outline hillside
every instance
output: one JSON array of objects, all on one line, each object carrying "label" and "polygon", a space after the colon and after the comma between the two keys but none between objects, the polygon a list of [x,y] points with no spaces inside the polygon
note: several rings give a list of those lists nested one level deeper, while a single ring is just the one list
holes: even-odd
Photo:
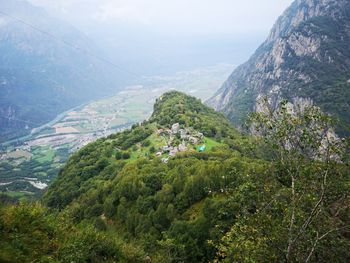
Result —
[{"label": "hillside", "polygon": [[[201,262],[206,259],[214,258],[216,249],[213,245],[207,244],[207,240],[212,239],[218,242],[221,229],[226,229],[232,223],[235,206],[234,201],[227,197],[231,187],[243,187],[241,191],[247,190],[241,183],[242,175],[249,175],[249,181],[262,190],[263,186],[259,175],[266,172],[267,166],[265,162],[242,156],[254,154],[250,140],[239,134],[222,115],[203,105],[199,100],[177,92],[165,93],[155,104],[154,112],[149,120],[139,125],[134,125],[132,129],[91,144],[72,156],[63,170],[44,196],[44,201],[49,207],[61,209],[69,213],[76,223],[88,221],[110,234],[120,237],[137,247],[138,254],[151,256],[153,262]],[[254,204],[249,201],[245,209]],[[168,250],[171,255],[164,257]],[[200,149],[204,144],[206,149]]]},{"label": "hillside", "polygon": [[34,128],[55,118],[58,114],[92,99],[104,96],[121,88],[123,84],[122,80],[128,77],[118,73],[109,65],[87,54],[100,54],[99,50],[94,46],[88,38],[72,26],[49,15],[42,9],[34,6],[25,1],[13,0],[0,0],[0,7],[0,112],[0,142],[15,138],[21,135],[27,134]]},{"label": "hillside", "polygon": [[[323,164],[318,161],[302,158],[285,160],[281,163],[274,159],[270,148],[259,140],[241,135],[223,115],[204,105],[197,99],[178,92],[168,92],[156,101],[153,114],[150,119],[127,130],[90,144],[72,156],[62,171],[43,197],[44,204],[70,219],[75,226],[86,228],[91,226],[108,240],[117,240],[124,262],[206,262],[216,260],[220,262],[280,262],[284,260],[289,240],[288,221],[291,214],[297,211],[295,229],[303,229],[303,221],[307,219],[310,213],[315,222],[309,223],[291,253],[295,259],[287,262],[299,262],[307,257],[315,231],[325,231],[331,226],[340,228],[327,234],[317,246],[317,256],[313,256],[311,262],[342,262],[350,257],[347,248],[350,243],[346,226],[349,221],[349,209],[346,205],[349,195],[349,179],[348,166],[331,162]],[[319,212],[318,205],[313,209],[318,212],[315,216],[312,207],[323,194],[319,189],[325,171],[331,173],[327,197]],[[294,169],[294,165],[298,166],[297,203],[293,199],[288,173],[289,169]]]},{"label": "hillside", "polygon": [[[205,106],[196,98],[175,91],[166,93],[158,99],[154,106],[154,112],[148,121],[134,125],[132,129],[113,135],[90,144],[70,158],[66,166],[51,187],[45,197],[48,206],[62,209],[68,205],[81,194],[85,194],[88,190],[80,187],[86,184],[90,187],[89,182],[96,182],[94,176],[109,176],[123,170],[125,165],[143,162],[166,167],[177,157],[182,156],[186,158],[191,157],[208,160],[207,154],[212,153],[215,158],[224,158],[232,154],[229,150],[239,150],[233,154],[239,155],[243,152],[252,152],[252,146],[248,139],[238,133],[224,116]],[[205,145],[204,153],[199,153],[199,149]],[[222,149],[219,154],[215,154],[215,149]],[[72,185],[72,180],[78,180]],[[85,167],[82,171],[81,167]]]},{"label": "hillside", "polygon": [[350,3],[346,0],[296,0],[277,21],[267,39],[247,62],[236,69],[213,98],[208,101],[209,105],[226,114],[235,125],[241,125],[246,119],[246,114],[259,108],[259,98],[268,95],[276,106],[283,97],[292,102],[303,100],[306,104],[312,101],[326,112],[339,119],[338,132],[343,135],[349,133],[350,121],[350,90],[349,85],[350,48],[348,44],[350,40]]}]

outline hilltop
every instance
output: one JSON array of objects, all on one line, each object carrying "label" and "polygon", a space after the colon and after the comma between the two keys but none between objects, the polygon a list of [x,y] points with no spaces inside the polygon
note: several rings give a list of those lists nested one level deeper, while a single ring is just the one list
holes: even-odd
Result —
[{"label": "hilltop", "polygon": [[[181,157],[187,158],[191,157],[208,159],[211,155],[224,158],[232,154],[229,150],[235,150],[237,154],[253,154],[253,148],[249,138],[242,135],[235,129],[223,115],[206,106],[198,99],[191,97],[179,92],[174,91],[165,94],[158,99],[154,106],[154,112],[148,121],[133,125],[131,129],[96,141],[90,144],[72,156],[51,187],[45,197],[47,204],[52,207],[63,208],[76,198],[87,190],[80,187],[85,181],[89,182],[98,177],[106,171],[110,174],[115,174],[127,164],[133,164],[144,161],[157,165],[161,163],[170,163]],[[76,183],[72,184],[73,179]],[[82,171],[81,167],[85,167]]]},{"label": "hilltop", "polygon": [[[134,126],[128,130],[91,143],[72,156],[44,196],[43,201],[48,207],[71,219],[74,224],[81,227],[92,226],[97,231],[116,241],[128,262],[206,262],[213,259],[229,262],[249,260],[267,262],[284,260],[290,236],[288,229],[290,214],[297,210],[295,230],[303,229],[302,223],[309,215],[319,223],[308,223],[305,233],[295,244],[295,248],[288,252],[300,260],[307,257],[314,231],[327,231],[333,223],[342,230],[329,232],[317,247],[318,262],[329,262],[320,259],[341,260],[349,256],[345,249],[350,242],[344,225],[349,221],[346,203],[348,196],[348,166],[331,162],[323,164],[316,160],[284,153],[288,159],[275,160],[274,147],[264,144],[258,139],[240,134],[223,115],[204,105],[197,99],[178,92],[169,92],[160,97],[154,105],[154,112],[150,119]],[[298,202],[294,202],[289,174],[298,168],[297,187]],[[331,173],[327,193],[321,194],[320,185],[325,171]],[[327,198],[320,208],[324,213],[311,213],[313,205],[325,194]],[[284,129],[291,126],[281,126],[277,121],[277,129]],[[339,213],[334,214],[332,207],[339,207]],[[310,115],[305,121],[315,118]],[[292,118],[287,116],[287,122]]]}]

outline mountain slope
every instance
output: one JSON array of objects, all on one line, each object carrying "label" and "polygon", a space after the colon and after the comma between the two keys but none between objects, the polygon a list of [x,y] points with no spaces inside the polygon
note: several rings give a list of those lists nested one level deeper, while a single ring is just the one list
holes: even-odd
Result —
[{"label": "mountain slope", "polygon": [[15,0],[11,1],[1,0],[0,5],[0,127],[0,142],[10,139],[29,132],[31,128],[36,127],[52,119],[59,113],[94,98],[103,96],[115,91],[123,84],[121,81],[123,77],[115,73],[110,66],[88,55],[88,53],[98,54],[97,50],[89,39],[69,24],[49,16],[44,10],[33,6],[25,1]]},{"label": "mountain slope", "polygon": [[338,131],[343,134],[349,131],[350,119],[350,73],[349,69],[350,63],[350,48],[348,44],[350,40],[350,3],[346,0],[296,0],[277,21],[266,41],[261,45],[249,61],[236,69],[213,98],[209,99],[208,104],[225,113],[235,125],[243,124],[248,112],[258,109],[258,99],[267,94],[276,105],[282,97],[292,101],[302,98],[313,101],[325,111],[340,119],[340,125]]},{"label": "mountain slope", "polygon": [[[123,132],[90,144],[72,156],[54,183],[50,186],[43,199],[44,203],[51,208],[56,208],[73,220],[75,224],[84,227],[89,224],[110,236],[122,239],[132,262],[227,262],[281,262],[285,260],[284,250],[288,241],[288,219],[291,214],[291,189],[286,174],[288,167],[268,161],[271,154],[268,147],[263,147],[264,153],[259,155],[259,140],[241,135],[223,115],[204,105],[197,99],[178,92],[169,92],[158,99],[154,107],[154,112],[150,119]],[[296,245],[292,253],[296,260],[287,262],[302,262],[309,248],[315,232],[332,227],[349,223],[347,201],[349,186],[348,167],[334,164],[329,171],[332,177],[328,183],[333,185],[326,198],[332,211],[325,210],[305,232],[301,244]],[[319,198],[319,177],[323,170],[319,161],[303,163],[300,167],[298,183],[298,209],[296,222],[300,225]],[[317,246],[317,255],[309,262],[341,262],[349,258],[347,231],[332,233]],[[332,209],[338,207],[340,212],[335,214]]]},{"label": "mountain slope", "polygon": [[[225,229],[233,221],[234,202],[226,198],[229,186],[237,186],[244,175],[250,174],[250,179],[262,192],[263,186],[261,174],[265,173],[267,167],[265,162],[241,156],[252,152],[250,140],[242,136],[233,128],[225,117],[202,104],[196,99],[177,92],[172,92],[163,95],[155,104],[155,110],[150,120],[129,130],[92,143],[71,157],[66,166],[44,196],[44,201],[49,207],[62,209],[72,216],[76,223],[89,221],[113,235],[122,237],[132,246],[136,246],[139,253],[149,255],[153,262],[202,262],[206,259],[214,259],[216,250],[213,245],[207,243],[208,238],[217,240],[222,235],[214,230],[215,226]],[[186,150],[180,150],[173,156],[166,147],[180,148],[180,144],[186,144]],[[203,144],[207,145],[203,153],[200,148]],[[244,209],[254,205],[249,201]],[[187,137],[183,137],[183,130],[187,130]],[[132,262],[149,262],[136,259]],[[168,249],[173,251],[165,257]]]},{"label": "mountain slope", "polygon": [[[199,147],[205,144],[209,152],[217,148],[230,149],[236,149],[242,152],[251,152],[252,147],[248,139],[238,133],[224,116],[205,106],[197,99],[178,92],[169,92],[160,97],[154,106],[154,112],[150,120],[138,125],[134,125],[132,129],[96,141],[72,156],[58,178],[50,188],[45,198],[48,205],[52,207],[64,208],[81,194],[87,192],[81,186],[98,176],[111,169],[106,176],[116,173],[128,162],[141,158],[149,159],[159,165],[163,161],[165,163],[175,157],[171,153],[172,148],[178,149],[180,145],[184,145],[185,150],[177,150],[178,154],[197,156]],[[180,130],[176,133],[171,132],[173,124],[178,124]],[[163,155],[157,156],[160,151]],[[113,164],[109,167],[111,159]],[[183,130],[185,135],[180,135]],[[77,181],[73,185],[72,181]]]}]

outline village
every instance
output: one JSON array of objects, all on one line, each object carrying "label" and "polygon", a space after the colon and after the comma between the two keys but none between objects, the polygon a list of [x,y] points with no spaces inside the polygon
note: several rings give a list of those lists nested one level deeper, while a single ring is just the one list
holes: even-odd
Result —
[{"label": "village", "polygon": [[[179,122],[172,125],[171,129],[158,129],[156,135],[161,136],[165,139],[166,143],[156,154],[157,157],[162,158],[163,163],[167,163],[171,157],[173,157],[179,152],[185,152],[189,150],[195,146],[199,144],[204,143],[204,136],[202,133],[198,132],[193,129],[189,128],[181,128]],[[200,153],[201,152],[205,151],[206,147],[207,146],[203,145],[199,149]],[[163,157],[165,153],[169,157]]]}]

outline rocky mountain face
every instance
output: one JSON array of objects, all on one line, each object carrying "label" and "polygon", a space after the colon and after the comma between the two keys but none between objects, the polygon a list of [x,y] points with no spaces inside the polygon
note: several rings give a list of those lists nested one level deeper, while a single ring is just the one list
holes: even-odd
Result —
[{"label": "rocky mountain face", "polygon": [[247,62],[236,69],[213,98],[209,99],[208,104],[227,115],[234,124],[241,125],[246,118],[248,113],[258,109],[259,98],[267,95],[273,103],[277,103],[283,98],[293,101],[305,101],[314,103],[341,121],[337,132],[344,134],[348,133],[350,119],[350,2],[346,0],[296,0],[277,21],[267,39]]},{"label": "rocky mountain face", "polygon": [[108,65],[88,54],[98,54],[98,50],[94,46],[89,39],[72,26],[48,15],[44,10],[33,6],[26,1],[12,0],[0,0],[0,142],[29,132],[31,128],[36,127],[54,118],[58,113],[97,97],[100,97],[118,89],[121,84],[122,75],[117,73]]}]

